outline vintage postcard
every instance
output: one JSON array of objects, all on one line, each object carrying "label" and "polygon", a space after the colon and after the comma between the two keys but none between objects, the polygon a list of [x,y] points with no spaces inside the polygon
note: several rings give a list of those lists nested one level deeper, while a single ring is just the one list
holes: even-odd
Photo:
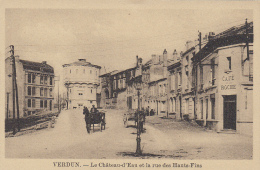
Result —
[{"label": "vintage postcard", "polygon": [[34,2],[4,1],[1,10],[2,32],[1,61],[1,98],[1,166],[5,169],[54,169],[59,168],[76,169],[121,169],[125,168],[164,169],[259,169],[259,117],[257,113],[258,89],[259,21],[259,3],[250,1],[212,2],[189,1],[181,2],[159,1],[139,1],[113,2],[99,1],[92,3],[87,1],[41,2]]}]

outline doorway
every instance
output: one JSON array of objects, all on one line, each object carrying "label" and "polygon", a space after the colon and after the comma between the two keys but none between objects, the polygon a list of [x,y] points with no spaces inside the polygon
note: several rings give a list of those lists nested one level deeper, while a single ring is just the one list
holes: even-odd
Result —
[{"label": "doorway", "polygon": [[224,100],[223,107],[223,118],[224,129],[231,129],[236,130],[236,95],[226,95],[228,96],[223,96]]}]

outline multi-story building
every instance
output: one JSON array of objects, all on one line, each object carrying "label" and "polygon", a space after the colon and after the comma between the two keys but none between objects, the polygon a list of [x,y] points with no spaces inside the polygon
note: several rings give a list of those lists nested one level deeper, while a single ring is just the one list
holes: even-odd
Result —
[{"label": "multi-story building", "polygon": [[111,74],[116,73],[114,72],[119,72],[117,70],[107,73],[103,74],[99,76],[101,81],[101,98],[100,107],[105,108],[115,108],[115,106],[113,102],[112,101],[112,93],[113,85],[113,81],[111,81]]},{"label": "multi-story building", "polygon": [[[53,107],[54,95],[53,93],[54,89],[54,71],[53,67],[49,65],[44,60],[42,63],[24,60],[19,59],[19,55],[15,57],[16,72],[16,76],[18,92],[19,114],[20,117],[24,117],[40,113],[48,113],[53,111]],[[5,80],[6,102],[9,108],[6,108],[7,113],[6,118],[12,118],[13,114],[12,113],[13,104],[12,95],[12,70],[11,59],[9,56],[5,61]]]},{"label": "multi-story building", "polygon": [[172,61],[172,57],[168,58],[166,48],[163,53],[163,55],[152,55],[152,59],[147,62],[147,63],[143,65],[143,96],[144,98],[143,105],[146,109],[148,108],[149,110],[153,109],[153,110],[157,115],[164,116],[167,112],[167,89],[168,85],[167,78],[167,65]]},{"label": "multi-story building", "polygon": [[[182,82],[181,87],[181,101],[182,99],[181,107],[182,105],[181,112],[183,117],[188,117],[189,119],[193,119],[196,117],[195,110],[195,89],[194,91],[195,83],[195,78],[194,80],[195,75],[195,71],[193,68],[193,64],[191,60],[191,59],[195,54],[196,48],[194,42],[190,41],[187,41],[185,47],[186,45],[186,51],[184,51],[180,57],[181,57],[180,61],[181,61],[181,73],[182,79],[181,77]],[[173,102],[173,98],[169,101]]]},{"label": "multi-story building", "polygon": [[100,84],[99,78],[100,72],[101,67],[97,65],[91,64],[90,62],[86,62],[86,59],[80,59],[77,61],[69,64],[65,64],[63,65],[64,73],[64,84],[67,89],[67,105],[68,109],[77,108],[83,108],[83,106],[89,107],[89,108],[93,105],[97,106],[97,99],[98,87]]},{"label": "multi-story building", "polygon": [[175,114],[177,119],[182,119],[182,94],[181,96],[182,88],[182,63],[181,61],[182,51],[179,55],[176,50],[175,50],[173,54],[173,60],[171,64],[167,67],[168,72],[169,70],[168,77],[168,103],[169,101],[168,108],[168,112],[172,114]]},{"label": "multi-story building", "polygon": [[[128,78],[126,82],[127,84],[127,108],[130,109],[138,109],[138,93],[137,84],[139,81],[142,87],[142,58],[139,58],[137,55],[136,57],[137,61],[136,63],[136,67],[132,68],[130,72],[128,72]],[[141,109],[142,107],[142,105],[143,93],[141,88],[139,91],[139,102]]]},{"label": "multi-story building", "polygon": [[134,67],[129,68],[129,69],[118,71],[113,71],[109,73],[104,74],[100,76],[102,86],[101,95],[101,107],[106,108],[128,109],[132,109],[136,107],[137,107],[137,100],[135,100],[137,94],[132,90],[135,90],[133,86],[132,87],[132,83],[137,74],[141,76],[141,69],[139,69],[142,63],[142,59],[137,57],[137,64],[139,60],[139,64],[138,64]]},{"label": "multi-story building", "polygon": [[215,36],[209,39],[208,43],[193,57],[194,67],[196,71],[197,84],[196,89],[196,109],[197,117],[196,121],[200,124],[219,131],[227,129],[231,129],[244,134],[252,134],[253,118],[253,37],[253,22],[242,26],[234,27]]}]

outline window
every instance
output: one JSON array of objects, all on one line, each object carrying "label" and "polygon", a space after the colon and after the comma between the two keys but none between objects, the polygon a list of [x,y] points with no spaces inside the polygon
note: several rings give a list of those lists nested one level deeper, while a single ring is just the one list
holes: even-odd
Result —
[{"label": "window", "polygon": [[120,88],[123,88],[123,81],[124,80],[120,79]]},{"label": "window", "polygon": [[85,74],[85,69],[83,69],[83,74]]},{"label": "window", "polygon": [[192,74],[191,72],[192,76],[191,74],[192,78],[192,87],[195,87],[196,81],[196,75],[197,77],[196,73],[195,66],[192,70]]},{"label": "window", "polygon": [[53,77],[50,77],[50,85],[53,85]]},{"label": "window", "polygon": [[31,106],[31,99],[28,99],[28,102],[27,105],[29,109]]},{"label": "window", "polygon": [[35,83],[36,75],[34,74],[32,74],[32,83]]},{"label": "window", "polygon": [[126,78],[123,78],[123,88],[126,88]]},{"label": "window", "polygon": [[50,97],[52,97],[52,87],[51,89],[50,87],[49,92]]},{"label": "window", "polygon": [[35,99],[32,99],[32,107],[35,108]]},{"label": "window", "polygon": [[40,84],[43,84],[43,76],[41,74],[40,79]]},{"label": "window", "polygon": [[48,97],[47,96],[47,88],[44,88],[44,96]]},{"label": "window", "polygon": [[97,70],[96,72],[96,77],[97,75]]},{"label": "window", "polygon": [[203,68],[204,67],[200,66],[200,84],[203,85]]},{"label": "window", "polygon": [[186,71],[186,88],[189,88],[189,71]]},{"label": "window", "polygon": [[215,98],[211,98],[211,118],[214,119],[215,119]]},{"label": "window", "polygon": [[40,100],[40,108],[43,108],[43,100]]},{"label": "window", "polygon": [[78,95],[83,95],[83,93],[78,93]]},{"label": "window", "polygon": [[35,96],[36,92],[36,87],[32,87],[32,95]]},{"label": "window", "polygon": [[29,73],[28,76],[28,83],[31,83],[31,73]]},{"label": "window", "polygon": [[30,95],[31,95],[31,86],[28,86],[27,89],[27,94]]},{"label": "window", "polygon": [[28,116],[31,115],[31,111],[28,111]]},{"label": "window", "polygon": [[228,69],[231,70],[231,57],[227,57],[228,63]]},{"label": "window", "polygon": [[175,88],[175,75],[173,73],[170,78],[171,82],[171,90],[174,90]]},{"label": "window", "polygon": [[90,70],[90,74],[92,74],[92,70]]},{"label": "window", "polygon": [[47,84],[47,76],[44,76],[44,84]]},{"label": "window", "polygon": [[253,52],[251,49],[249,52],[249,81],[253,81]]},{"label": "window", "polygon": [[40,88],[40,96],[43,96],[43,88]]},{"label": "window", "polygon": [[45,100],[44,103],[44,108],[47,108],[47,100]]},{"label": "window", "polygon": [[215,85],[215,59],[213,59],[215,58],[211,59],[211,67],[212,81],[212,85]]},{"label": "window", "polygon": [[189,56],[187,56],[186,59],[186,63],[188,66],[189,62]]},{"label": "window", "polygon": [[91,95],[92,93],[92,88],[91,90]]},{"label": "window", "polygon": [[50,110],[52,110],[52,101],[51,99],[49,104]]},{"label": "window", "polygon": [[182,73],[180,71],[178,74],[178,86],[181,86],[182,82]]},{"label": "window", "polygon": [[72,72],[70,68],[70,70],[70,75]]},{"label": "window", "polygon": [[200,102],[200,107],[201,119],[203,119],[203,99],[201,99]]},{"label": "window", "polygon": [[116,87],[116,80],[114,80],[113,83],[113,88],[115,91]]}]

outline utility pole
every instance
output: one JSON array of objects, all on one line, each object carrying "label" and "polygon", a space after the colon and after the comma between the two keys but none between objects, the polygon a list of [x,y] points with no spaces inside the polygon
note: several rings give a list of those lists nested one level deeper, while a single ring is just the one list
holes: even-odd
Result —
[{"label": "utility pole", "polygon": [[14,46],[12,45],[10,45],[11,51],[10,49],[11,54],[12,70],[12,85],[13,101],[13,135],[15,135],[16,131],[16,127],[15,112],[15,78],[16,80],[15,75],[15,63],[14,50]]},{"label": "utility pole", "polygon": [[141,140],[140,133],[141,135],[140,128],[140,111],[141,113],[140,104],[140,89],[137,89],[138,97],[138,102],[137,117],[137,139],[136,137],[137,144],[136,153],[137,155],[141,155],[142,154],[141,147]]},{"label": "utility pole", "polygon": [[9,114],[9,94],[11,93],[7,92],[7,104],[6,117],[7,121],[8,120]]},{"label": "utility pole", "polygon": [[15,73],[14,71],[15,77],[15,83],[16,97],[16,102],[17,116],[17,123],[18,133],[20,130],[20,124],[19,109],[18,94],[18,90],[16,76],[16,67],[14,62],[14,66],[15,70],[14,68]]}]

